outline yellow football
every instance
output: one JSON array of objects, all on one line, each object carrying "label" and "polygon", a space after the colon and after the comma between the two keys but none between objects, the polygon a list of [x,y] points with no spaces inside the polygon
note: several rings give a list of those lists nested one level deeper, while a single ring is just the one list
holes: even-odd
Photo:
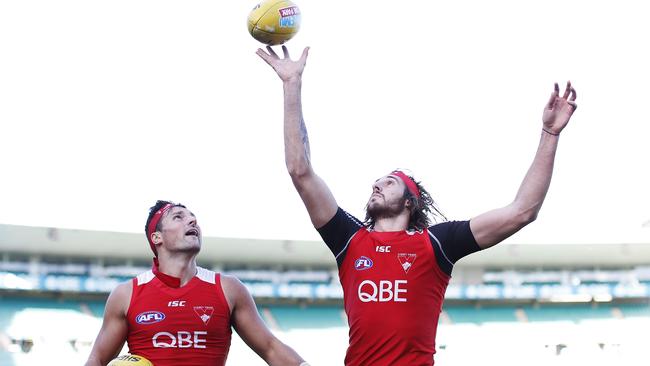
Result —
[{"label": "yellow football", "polygon": [[274,45],[283,44],[294,36],[299,30],[301,21],[300,10],[293,2],[286,0],[267,0],[258,4],[253,8],[248,17],[248,29],[250,34],[257,40],[262,43],[269,45]]},{"label": "yellow football", "polygon": [[129,354],[118,356],[118,357],[109,362],[107,366],[153,366],[153,363],[141,356]]}]

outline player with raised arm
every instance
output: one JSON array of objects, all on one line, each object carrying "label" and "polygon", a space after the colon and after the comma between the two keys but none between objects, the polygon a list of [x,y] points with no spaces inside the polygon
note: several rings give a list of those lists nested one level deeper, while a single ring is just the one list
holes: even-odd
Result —
[{"label": "player with raised arm", "polygon": [[231,328],[235,329],[244,341],[262,358],[270,365],[289,366],[308,365],[295,351],[276,338],[267,328],[260,317],[252,297],[242,283],[234,277],[217,273],[197,266],[196,258],[201,248],[202,237],[201,230],[193,213],[184,206],[167,201],[159,201],[151,208],[145,227],[145,232],[151,248],[155,255],[152,269],[116,287],[107,300],[103,323],[85,366],[107,365],[122,349],[124,342],[128,342],[129,352],[146,358],[156,366],[225,365],[231,341]]},{"label": "player with raised arm", "polygon": [[[302,75],[309,51],[306,47],[297,62],[290,59],[287,48],[283,46],[283,57],[279,57],[271,48],[257,50],[257,54],[273,68],[283,82],[284,94],[284,133],[286,165],[294,185],[305,205],[312,222],[335,257],[344,294],[344,305],[350,327],[348,348],[345,360],[347,366],[416,365],[434,365],[436,328],[445,293],[454,263],[464,256],[499,243],[536,219],[550,184],[559,137],[576,108],[576,92],[569,82],[561,97],[557,83],[543,111],[540,143],[532,163],[513,201],[506,206],[484,213],[466,221],[446,221],[429,194],[417,180],[402,171],[393,171],[375,181],[366,208],[366,217],[363,223],[340,208],[327,185],[315,172],[311,164],[309,143],[301,106]],[[440,216],[445,221],[432,225],[431,216]]]}]

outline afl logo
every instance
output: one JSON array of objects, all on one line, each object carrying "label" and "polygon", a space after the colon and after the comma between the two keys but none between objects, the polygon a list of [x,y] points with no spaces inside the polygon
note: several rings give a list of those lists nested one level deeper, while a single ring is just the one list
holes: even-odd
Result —
[{"label": "afl logo", "polygon": [[162,313],[157,311],[149,311],[138,314],[135,319],[138,324],[151,324],[159,322],[165,319],[165,314]]},{"label": "afl logo", "polygon": [[361,270],[365,270],[370,268],[373,266],[373,262],[370,258],[363,256],[360,257],[360,258],[355,261],[355,269],[361,271]]}]

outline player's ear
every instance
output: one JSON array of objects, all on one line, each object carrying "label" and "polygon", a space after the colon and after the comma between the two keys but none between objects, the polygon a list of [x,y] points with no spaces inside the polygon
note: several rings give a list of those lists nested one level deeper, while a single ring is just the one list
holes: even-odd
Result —
[{"label": "player's ear", "polygon": [[160,232],[157,231],[151,234],[151,239],[154,244],[160,244],[162,241],[162,237]]},{"label": "player's ear", "polygon": [[410,211],[411,211],[413,205],[412,200],[411,198],[407,198],[405,201],[404,206],[405,204],[404,208],[405,208]]},{"label": "player's ear", "polygon": [[417,207],[416,202],[416,198],[412,197],[407,198],[405,204],[405,208],[411,212],[412,214]]}]

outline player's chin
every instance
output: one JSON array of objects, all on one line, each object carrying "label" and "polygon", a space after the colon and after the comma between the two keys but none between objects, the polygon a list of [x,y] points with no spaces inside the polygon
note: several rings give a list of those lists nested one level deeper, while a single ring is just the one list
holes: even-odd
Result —
[{"label": "player's chin", "polygon": [[372,198],[371,198],[367,205],[367,208],[368,212],[372,213],[374,212],[383,210],[384,205],[383,204],[380,199],[376,198],[378,197],[374,197]]},{"label": "player's chin", "polygon": [[201,248],[200,242],[199,244],[188,245],[180,250],[181,251],[186,253],[190,253],[195,254],[200,252]]},{"label": "player's chin", "polygon": [[369,198],[367,205],[368,208],[375,208],[380,205],[381,205],[381,197],[374,195]]},{"label": "player's chin", "polygon": [[201,238],[194,236],[187,236],[185,239],[186,246],[189,248],[191,248],[195,247],[198,249],[200,249],[202,244],[202,242]]}]

